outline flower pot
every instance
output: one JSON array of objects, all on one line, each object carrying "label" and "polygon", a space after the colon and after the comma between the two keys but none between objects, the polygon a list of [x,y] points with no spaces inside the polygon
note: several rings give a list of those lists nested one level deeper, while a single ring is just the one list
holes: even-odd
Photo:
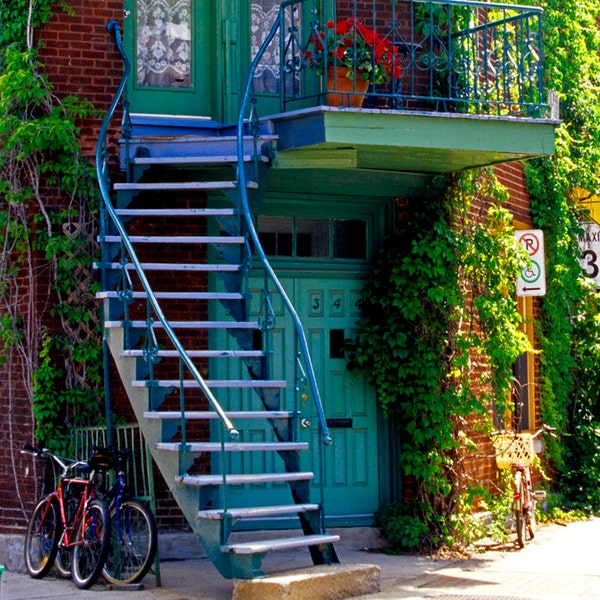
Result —
[{"label": "flower pot", "polygon": [[369,82],[362,79],[358,72],[355,80],[347,77],[347,70],[337,68],[335,69],[329,69],[327,73],[327,87],[328,105],[333,106],[342,106],[358,108],[362,106]]}]

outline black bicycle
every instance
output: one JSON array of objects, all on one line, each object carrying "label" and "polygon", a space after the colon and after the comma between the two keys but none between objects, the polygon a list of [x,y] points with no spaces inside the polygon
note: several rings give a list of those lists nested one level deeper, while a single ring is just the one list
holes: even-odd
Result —
[{"label": "black bicycle", "polygon": [[[95,484],[109,508],[111,519],[111,543],[102,573],[107,581],[114,584],[127,584],[140,582],[150,569],[155,559],[157,548],[157,527],[154,515],[146,502],[130,495],[128,491],[126,477],[126,465],[132,455],[131,450],[119,451],[109,447],[94,447],[95,454],[89,459],[101,465],[96,471]],[[109,472],[114,468],[116,477],[113,484],[107,487]]]}]

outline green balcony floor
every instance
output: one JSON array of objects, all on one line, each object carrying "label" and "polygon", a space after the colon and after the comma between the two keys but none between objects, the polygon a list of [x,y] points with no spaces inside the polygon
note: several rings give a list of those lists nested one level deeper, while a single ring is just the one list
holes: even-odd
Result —
[{"label": "green balcony floor", "polygon": [[315,191],[344,187],[347,193],[374,195],[416,194],[433,175],[550,155],[554,153],[555,128],[560,122],[549,119],[531,119],[511,117],[492,117],[446,113],[429,113],[350,109],[320,107],[269,117],[279,138],[277,144],[278,148],[270,185],[284,190],[300,177]]}]

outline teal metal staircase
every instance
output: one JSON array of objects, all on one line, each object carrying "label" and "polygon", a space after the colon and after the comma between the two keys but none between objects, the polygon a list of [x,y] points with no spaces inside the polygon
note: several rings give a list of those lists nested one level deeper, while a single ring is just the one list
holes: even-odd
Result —
[{"label": "teal metal staircase", "polygon": [[[321,471],[319,499],[311,501],[311,482],[316,474],[301,467],[309,444],[298,440],[301,422],[298,397],[311,391],[314,400],[322,442],[316,462],[322,466],[324,447],[331,443],[304,334],[296,313],[263,253],[252,219],[260,203],[276,138],[259,127],[254,114],[249,85],[235,135],[224,133],[173,138],[130,136],[127,100],[124,104],[122,162],[128,181],[110,184],[107,132],[118,103],[124,95],[130,65],[121,46],[118,23],[111,21],[108,26],[125,61],[124,77],[102,127],[96,160],[102,198],[100,240],[103,254],[98,264],[102,288],[97,295],[103,305],[106,348],[114,363],[154,459],[179,506],[216,567],[224,577],[247,578],[264,576],[260,563],[267,552],[307,546],[316,565],[338,562],[333,545],[340,538],[326,534]],[[279,293],[293,321],[298,343],[297,372],[288,380],[271,377],[273,356],[268,339],[274,316],[270,308],[272,294]],[[266,519],[295,518],[300,535],[237,543],[231,539],[237,525],[249,519]],[[252,504],[246,500],[253,489],[282,483],[289,485],[289,503]],[[265,272],[260,315],[251,315],[248,277],[254,260]],[[211,379],[214,361],[242,361],[236,372],[246,372],[246,377]],[[255,397],[252,410],[231,410],[222,398]],[[261,442],[245,438],[238,423],[251,422],[262,426]],[[248,454],[262,456],[259,462],[271,468],[262,470],[239,468]],[[231,499],[231,486],[247,486],[245,505],[237,506]],[[214,347],[215,338],[228,340],[226,347]],[[228,336],[214,336],[215,331],[228,331]]]}]

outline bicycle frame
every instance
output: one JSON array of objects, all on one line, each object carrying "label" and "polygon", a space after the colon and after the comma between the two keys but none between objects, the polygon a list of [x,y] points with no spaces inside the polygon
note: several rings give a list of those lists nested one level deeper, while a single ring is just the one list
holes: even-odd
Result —
[{"label": "bicycle frame", "polygon": [[517,541],[520,547],[524,547],[526,540],[526,528],[528,531],[530,539],[534,538],[536,525],[535,506],[537,501],[545,498],[545,492],[538,492],[533,489],[533,481],[530,467],[534,460],[535,454],[533,441],[543,433],[555,435],[555,429],[544,425],[533,434],[522,434],[512,431],[502,431],[492,432],[492,437],[496,437],[494,444],[496,451],[496,461],[499,468],[504,469],[510,468],[513,473],[513,507],[517,532]]},{"label": "bicycle frame", "polygon": [[[52,454],[47,454],[62,470],[56,489],[46,496],[47,501],[40,527],[42,526],[47,517],[51,502],[56,501],[59,507],[60,523],[62,531],[59,543],[59,548],[72,548],[80,542],[76,542],[77,524],[81,527],[83,533],[84,522],[82,516],[90,500],[95,499],[95,490],[90,479],[82,477],[69,477],[68,473],[80,467],[87,467],[87,463],[80,461],[75,461],[69,464],[59,457]],[[64,489],[69,486],[81,488],[81,498],[78,503],[77,510],[71,519],[69,519],[67,503],[68,499]]]},{"label": "bicycle frame", "polygon": [[[94,489],[89,480],[82,478],[69,478],[61,476],[57,489],[52,495],[58,498],[59,502],[61,521],[63,528],[62,536],[59,542],[59,547],[64,548],[71,548],[77,544],[76,540],[77,526],[81,527],[83,532],[84,521],[82,517],[89,501],[94,498]],[[67,505],[68,499],[65,495],[65,486],[74,486],[82,489],[82,495],[76,513],[69,522],[67,511]]]}]

